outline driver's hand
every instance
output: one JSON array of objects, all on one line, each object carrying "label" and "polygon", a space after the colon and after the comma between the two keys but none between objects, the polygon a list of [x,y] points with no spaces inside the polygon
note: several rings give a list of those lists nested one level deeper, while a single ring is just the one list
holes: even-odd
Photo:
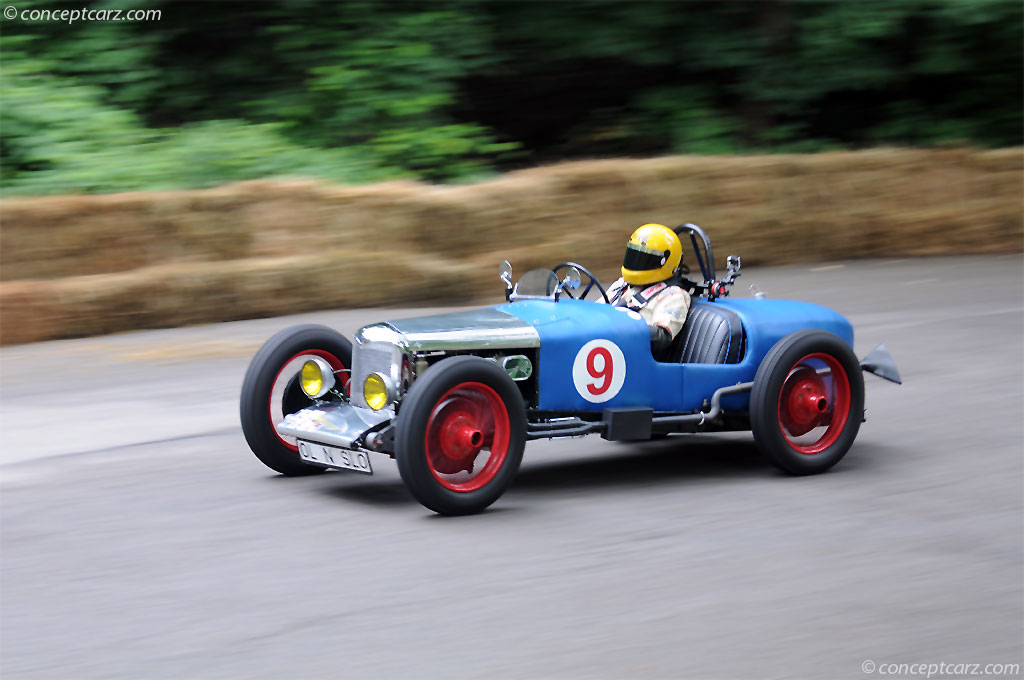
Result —
[{"label": "driver's hand", "polygon": [[656,325],[651,325],[649,329],[652,351],[659,352],[668,348],[671,343],[672,339],[671,335],[664,327]]}]

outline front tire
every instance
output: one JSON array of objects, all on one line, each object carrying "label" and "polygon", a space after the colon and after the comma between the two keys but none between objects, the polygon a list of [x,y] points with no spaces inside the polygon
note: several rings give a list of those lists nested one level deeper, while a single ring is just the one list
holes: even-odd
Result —
[{"label": "front tire", "polygon": [[864,385],[859,364],[851,348],[835,334],[819,330],[803,330],[784,337],[767,353],[756,374],[750,400],[751,427],[759,449],[775,466],[793,475],[815,474],[826,471],[842,459],[856,438],[864,414]]},{"label": "front tire", "polygon": [[518,388],[508,375],[493,362],[478,357],[460,356],[441,360],[414,382],[403,402],[396,424],[396,456],[400,475],[413,496],[426,507],[442,515],[463,515],[481,512],[501,496],[513,480],[520,465],[525,444],[526,421],[524,404]]},{"label": "front tire", "polygon": [[[273,470],[288,476],[302,476],[322,473],[326,469],[301,462],[296,443],[278,434],[275,425],[279,418],[312,405],[313,401],[303,393],[297,379],[301,358],[311,356],[318,356],[328,362],[336,372],[351,366],[351,344],[344,336],[325,326],[309,324],[292,327],[281,331],[268,340],[253,358],[244,378],[240,402],[240,415],[243,433],[251,449],[258,459]],[[338,375],[339,383],[343,385],[347,378]]]}]

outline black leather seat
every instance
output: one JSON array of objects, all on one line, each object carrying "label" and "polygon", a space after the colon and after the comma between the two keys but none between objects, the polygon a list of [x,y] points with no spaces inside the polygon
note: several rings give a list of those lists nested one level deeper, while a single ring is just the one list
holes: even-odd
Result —
[{"label": "black leather seat", "polygon": [[686,322],[667,354],[667,361],[683,363],[738,363],[743,358],[743,330],[739,317],[732,310],[713,304],[699,303],[693,305],[688,313]]}]

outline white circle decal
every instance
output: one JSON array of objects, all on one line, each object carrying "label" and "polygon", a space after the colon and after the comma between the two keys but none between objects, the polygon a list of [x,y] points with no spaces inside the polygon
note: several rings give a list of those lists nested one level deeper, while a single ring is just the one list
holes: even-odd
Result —
[{"label": "white circle decal", "polygon": [[572,371],[574,384],[579,394],[588,401],[594,403],[603,403],[616,396],[624,383],[626,372],[626,365],[623,353],[615,343],[604,339],[589,341],[580,349],[575,358]]}]

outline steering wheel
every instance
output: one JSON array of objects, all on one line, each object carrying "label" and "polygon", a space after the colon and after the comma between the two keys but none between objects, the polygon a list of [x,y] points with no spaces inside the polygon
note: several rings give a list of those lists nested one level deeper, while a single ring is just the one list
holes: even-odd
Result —
[{"label": "steering wheel", "polygon": [[572,299],[585,299],[587,295],[595,285],[606,304],[611,304],[610,300],[604,288],[594,275],[587,269],[581,265],[573,262],[564,262],[554,266],[553,271],[560,282],[563,277],[562,271],[574,267],[587,277],[588,281],[586,286],[578,296],[574,295],[567,289],[563,289],[562,294]]}]

